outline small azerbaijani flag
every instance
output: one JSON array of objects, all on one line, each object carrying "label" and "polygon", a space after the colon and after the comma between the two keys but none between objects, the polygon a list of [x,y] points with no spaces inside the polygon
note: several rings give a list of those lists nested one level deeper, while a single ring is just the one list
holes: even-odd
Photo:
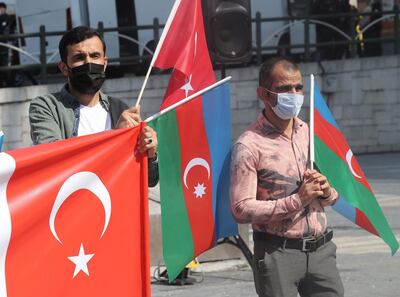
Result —
[{"label": "small azerbaijani flag", "polygon": [[1,152],[3,141],[4,135],[3,131],[0,131],[0,150]]},{"label": "small azerbaijani flag", "polygon": [[340,194],[340,198],[333,207],[337,212],[362,228],[382,238],[390,247],[393,256],[399,248],[399,244],[394,235],[378,203],[368,182],[350,148],[325,102],[317,85],[314,83],[314,122],[315,162],[319,169],[328,179],[330,183]]}]

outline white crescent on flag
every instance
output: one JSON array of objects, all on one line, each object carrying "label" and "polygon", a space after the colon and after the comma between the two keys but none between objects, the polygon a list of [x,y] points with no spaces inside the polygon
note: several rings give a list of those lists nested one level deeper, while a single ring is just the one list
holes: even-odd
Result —
[{"label": "white crescent on flag", "polygon": [[62,205],[70,196],[70,195],[79,190],[85,189],[91,191],[99,199],[103,206],[105,213],[105,220],[104,227],[102,232],[101,237],[103,236],[108,226],[111,214],[111,200],[110,195],[107,189],[103,183],[97,175],[91,172],[80,172],[73,175],[67,179],[61,187],[59,191],[55,201],[50,215],[49,222],[50,229],[54,237],[61,243],[62,243],[57,234],[55,228],[55,219],[59,210]]},{"label": "white crescent on flag", "polygon": [[192,168],[196,166],[200,166],[204,167],[207,171],[208,175],[208,179],[210,176],[210,167],[208,163],[205,159],[201,158],[192,158],[194,159],[190,160],[185,169],[183,179],[185,187],[188,188],[187,183],[187,176],[189,172]]},{"label": "white crescent on flag", "polygon": [[360,179],[363,178],[357,174],[354,170],[351,163],[353,155],[352,151],[351,150],[350,148],[346,154],[346,161],[351,172],[354,176]]}]

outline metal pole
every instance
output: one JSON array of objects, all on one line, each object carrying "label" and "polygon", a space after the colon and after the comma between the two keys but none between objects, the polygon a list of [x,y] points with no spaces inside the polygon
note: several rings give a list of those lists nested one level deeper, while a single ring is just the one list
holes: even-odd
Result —
[{"label": "metal pole", "polygon": [[160,27],[159,19],[158,18],[154,18],[153,21],[153,39],[155,43],[154,42],[155,46],[158,42],[160,37],[159,31],[160,29]]},{"label": "metal pole", "polygon": [[351,39],[350,48],[350,52],[351,58],[355,58],[357,54],[357,50],[356,33],[356,16],[354,12],[353,12],[350,17],[350,33]]},{"label": "metal pole", "polygon": [[40,45],[40,53],[41,73],[41,79],[42,81],[46,79],[47,75],[47,70],[46,51],[46,35],[45,26],[43,25],[41,25],[39,29]]},{"label": "metal pole", "polygon": [[99,21],[98,24],[98,28],[97,30],[101,37],[104,38],[104,23],[101,21]]},{"label": "metal pole", "polygon": [[225,64],[221,64],[221,79],[225,79],[226,77],[226,68]]},{"label": "metal pole", "polygon": [[261,65],[262,61],[262,45],[261,34],[262,36],[261,29],[261,14],[262,13],[258,12],[256,14],[256,45],[257,61],[257,65]]},{"label": "metal pole", "polygon": [[233,245],[240,249],[247,261],[249,265],[252,269],[253,271],[253,259],[254,255],[253,254],[250,250],[246,243],[240,235],[234,235],[236,236],[226,237],[216,243],[219,244],[217,245],[225,243]]},{"label": "metal pole", "polygon": [[[309,5],[308,3],[306,10],[306,13],[304,25],[304,33],[305,51],[305,60],[306,62],[310,61],[310,27],[309,29],[310,21],[310,12]],[[309,1],[307,2],[309,3]]]}]

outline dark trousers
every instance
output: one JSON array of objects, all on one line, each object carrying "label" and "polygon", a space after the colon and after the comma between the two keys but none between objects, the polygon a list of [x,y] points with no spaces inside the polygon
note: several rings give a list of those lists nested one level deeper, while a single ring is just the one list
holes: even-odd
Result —
[{"label": "dark trousers", "polygon": [[315,252],[302,252],[301,250],[285,248],[281,246],[277,246],[270,242],[262,240],[255,240],[254,245],[254,275],[256,290],[259,296],[264,297],[296,297],[298,292],[303,297],[344,297],[344,291],[341,279],[336,264],[336,245],[331,241],[320,247]]}]

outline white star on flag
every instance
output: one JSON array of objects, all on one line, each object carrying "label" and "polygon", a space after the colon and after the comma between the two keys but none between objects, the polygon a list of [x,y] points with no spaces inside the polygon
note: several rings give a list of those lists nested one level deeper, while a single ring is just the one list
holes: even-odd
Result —
[{"label": "white star on flag", "polygon": [[185,91],[186,97],[187,99],[189,91],[193,91],[194,90],[192,86],[191,87],[191,83],[192,75],[190,75],[188,80],[186,81],[185,85],[183,85],[180,89]]},{"label": "white star on flag", "polygon": [[197,186],[194,187],[195,190],[194,193],[196,196],[196,198],[202,198],[202,196],[206,194],[205,191],[206,187],[204,187],[204,184],[199,184],[198,182]]},{"label": "white star on flag", "polygon": [[81,271],[82,271],[88,275],[89,276],[88,266],[87,265],[88,263],[94,255],[95,254],[85,254],[83,243],[81,243],[81,244],[78,256],[74,256],[68,257],[69,260],[73,262],[76,266],[75,267],[73,278]]}]

